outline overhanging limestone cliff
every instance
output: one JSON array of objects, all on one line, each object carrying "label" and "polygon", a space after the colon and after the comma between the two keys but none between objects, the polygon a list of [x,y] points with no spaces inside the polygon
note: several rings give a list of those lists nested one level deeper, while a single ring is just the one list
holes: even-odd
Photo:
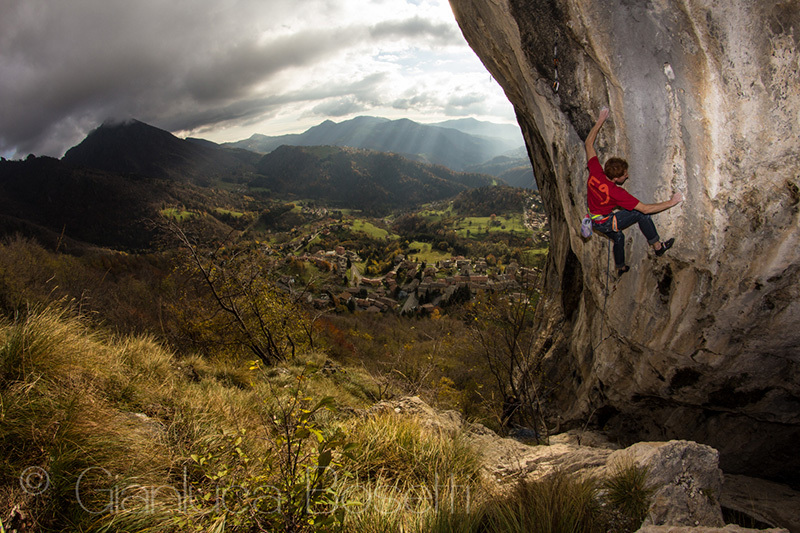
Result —
[{"label": "overhanging limestone cliff", "polygon": [[[702,0],[450,0],[464,36],[514,104],[550,219],[552,240],[542,304],[541,354],[545,354],[550,385],[551,422],[601,424],[623,439],[688,438],[720,449],[723,469],[800,482],[800,355],[800,102],[799,65],[800,6],[796,1]],[[627,189],[644,202],[664,201],[676,190],[687,196],[684,204],[654,217],[662,237],[676,236],[676,246],[663,257],[656,259],[635,227],[626,232],[630,273],[606,286],[607,242],[600,234],[585,242],[577,231],[585,209],[585,159],[582,142],[604,104],[612,111],[596,145],[602,161],[614,154],[627,158],[631,166]]]}]

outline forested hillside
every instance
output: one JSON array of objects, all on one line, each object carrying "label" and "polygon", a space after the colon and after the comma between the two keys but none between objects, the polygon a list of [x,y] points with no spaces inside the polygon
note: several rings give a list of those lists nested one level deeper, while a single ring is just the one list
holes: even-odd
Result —
[{"label": "forested hillside", "polygon": [[335,147],[302,147],[282,146],[261,159],[257,167],[258,176],[249,183],[250,187],[263,188],[279,194],[289,193],[298,197],[324,201],[330,205],[360,209],[380,214],[454,196],[470,187],[484,186],[492,183],[492,179],[486,175],[456,173],[444,167],[418,164],[398,155]]}]

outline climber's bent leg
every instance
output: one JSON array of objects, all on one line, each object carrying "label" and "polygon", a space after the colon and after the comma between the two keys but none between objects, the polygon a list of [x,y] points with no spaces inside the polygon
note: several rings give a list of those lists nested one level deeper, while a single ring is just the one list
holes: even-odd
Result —
[{"label": "climber's bent leg", "polygon": [[660,238],[650,215],[635,210],[631,211],[623,210],[618,210],[615,215],[617,222],[617,229],[620,231],[636,223],[638,223],[640,229],[650,245],[654,245],[660,241]]},{"label": "climber's bent leg", "polygon": [[613,251],[615,263],[617,270],[623,269],[625,266],[625,239],[622,231],[614,231],[612,228],[612,217],[609,217],[609,219],[603,223],[594,225],[594,230],[604,234],[613,241]]}]

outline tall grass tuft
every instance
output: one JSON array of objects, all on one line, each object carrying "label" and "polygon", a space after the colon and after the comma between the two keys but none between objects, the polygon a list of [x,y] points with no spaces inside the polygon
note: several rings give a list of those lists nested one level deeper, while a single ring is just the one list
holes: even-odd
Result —
[{"label": "tall grass tuft", "polygon": [[648,470],[646,466],[640,466],[631,461],[618,464],[612,472],[611,476],[603,483],[604,497],[616,516],[616,521],[621,522],[624,529],[637,530],[646,517],[651,503],[651,497],[655,489],[648,481]]},{"label": "tall grass tuft", "polygon": [[416,487],[435,487],[438,483],[452,482],[462,486],[474,485],[478,477],[480,468],[480,457],[478,451],[471,446],[464,435],[460,433],[452,435],[435,428],[424,427],[418,419],[385,414],[372,417],[354,427],[350,433],[351,440],[359,444],[358,451],[351,467],[356,477],[367,482],[380,480],[397,484],[399,488]]},{"label": "tall grass tuft", "polygon": [[[127,486],[164,483],[171,465],[170,455],[163,442],[154,437],[154,430],[133,413],[118,409],[110,400],[135,376],[141,376],[144,369],[127,367],[124,360],[125,346],[116,345],[113,339],[89,331],[81,320],[65,310],[51,307],[28,313],[25,317],[0,324],[0,395],[2,402],[0,413],[0,469],[4,481],[0,487],[0,507],[19,507],[36,518],[35,528],[46,531],[67,523],[79,528],[97,520],[95,515],[109,506],[109,490],[113,485],[123,483]],[[149,341],[141,341],[149,345],[151,361],[164,360],[163,351]],[[148,383],[158,387],[163,379],[152,374]],[[140,391],[149,388],[140,383]]]},{"label": "tall grass tuft", "polygon": [[472,531],[477,522],[469,507],[478,502],[484,493],[480,472],[480,454],[461,433],[451,434],[436,428],[426,427],[413,417],[400,417],[393,414],[381,414],[351,423],[348,433],[350,440],[358,445],[351,460],[344,465],[355,479],[342,489],[348,492],[348,500],[361,502],[349,509],[345,525],[351,531],[401,531],[414,532],[443,531]]},{"label": "tall grass tuft", "polygon": [[557,473],[542,480],[521,482],[509,496],[493,505],[487,505],[484,509],[484,516],[479,530],[494,533],[534,532],[549,533],[570,533],[603,531],[599,518],[600,510],[595,496],[597,487],[596,481],[589,479],[580,479],[561,473]]}]

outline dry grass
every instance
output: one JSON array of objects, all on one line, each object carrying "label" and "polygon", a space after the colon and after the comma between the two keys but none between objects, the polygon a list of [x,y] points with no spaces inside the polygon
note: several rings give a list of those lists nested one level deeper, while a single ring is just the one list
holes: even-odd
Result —
[{"label": "dry grass", "polygon": [[[368,405],[369,375],[331,363],[324,353],[309,353],[285,367],[253,370],[248,365],[191,356],[181,359],[149,336],[118,336],[98,331],[70,312],[57,307],[50,307],[0,322],[0,519],[8,531],[25,514],[29,531],[253,531],[263,524],[254,510],[263,509],[266,485],[280,483],[276,435],[284,428],[274,423],[275,406],[298,397],[301,410],[326,395],[335,397],[340,406],[361,407]],[[340,429],[356,447],[347,455],[341,447],[333,458],[335,480],[325,488],[336,501],[323,503],[324,510],[343,509],[345,530],[428,532],[596,531],[604,518],[597,514],[597,484],[559,476],[545,483],[522,485],[505,499],[492,498],[480,481],[480,456],[462,434],[439,431],[411,418],[387,414],[370,417],[344,417],[341,411],[319,410],[312,427],[323,440]],[[631,503],[640,510],[640,476],[623,472],[618,476],[619,489],[607,485],[607,500],[620,509]],[[311,432],[294,429],[304,460],[313,467],[317,442]],[[228,509],[215,505],[215,488],[246,487]],[[300,530],[324,530],[328,527],[306,521]]]},{"label": "dry grass", "polygon": [[[253,371],[246,362],[236,364],[227,359],[211,360],[194,356],[180,359],[150,336],[118,336],[100,332],[71,311],[53,306],[0,322],[0,457],[0,508],[7,510],[0,517],[6,525],[23,513],[35,530],[126,531],[156,531],[205,529],[224,525],[229,532],[243,526],[223,511],[202,504],[186,508],[187,488],[207,489],[222,485],[272,482],[273,466],[264,462],[274,446],[266,426],[271,405],[286,399],[302,384],[304,397],[334,396],[342,405],[366,406],[366,397],[352,393],[368,387],[360,374],[331,369],[324,354],[308,353],[288,367]],[[224,479],[214,480],[209,464],[230,466],[231,474]],[[320,425],[336,426],[337,418],[324,410],[318,417]],[[240,432],[246,437],[232,449],[229,436]],[[209,463],[200,467],[192,457],[209,456]],[[20,485],[21,477],[28,481],[27,488]]]},{"label": "dry grass", "polygon": [[[146,377],[145,368],[126,365],[126,355],[133,356],[147,346],[149,366],[162,364],[166,356],[150,339],[118,341],[87,330],[81,320],[51,307],[0,327],[0,369],[3,410],[0,419],[0,448],[4,457],[2,465],[4,479],[12,480],[4,486],[3,492],[10,506],[30,507],[42,530],[52,523],[81,521],[80,517],[107,506],[108,494],[102,491],[115,479],[122,479],[129,484],[152,484],[164,481],[171,466],[170,455],[164,442],[154,437],[156,430],[133,413],[119,408],[137,403],[138,392],[157,393],[170,385],[152,372]],[[32,488],[19,483],[21,473],[31,468],[47,474],[27,480],[38,484]]]},{"label": "dry grass", "polygon": [[350,421],[349,435],[358,446],[350,462],[345,465],[356,480],[345,489],[352,492],[350,499],[361,503],[351,509],[346,522],[347,529],[354,531],[401,531],[416,532],[441,531],[476,531],[478,516],[473,512],[486,493],[480,477],[480,454],[468,441],[463,433],[452,434],[423,425],[419,419],[388,414],[382,414],[364,419]]},{"label": "dry grass", "polygon": [[425,427],[414,418],[383,414],[357,422],[348,433],[351,439],[359,445],[351,469],[358,479],[369,482],[378,481],[387,482],[401,488],[417,487],[434,489],[438,484],[454,483],[460,486],[473,486],[479,477],[480,455],[469,443],[464,435],[459,433],[452,435],[435,428]]},{"label": "dry grass", "polygon": [[[0,326],[0,393],[3,399],[0,414],[0,454],[3,458],[0,468],[6,481],[0,490],[2,509],[20,508],[36,518],[36,527],[45,530],[72,523],[77,529],[102,527],[109,518],[119,525],[131,520],[143,527],[145,522],[157,523],[159,531],[168,506],[175,506],[175,487],[180,488],[190,455],[220,435],[220,430],[234,431],[241,427],[257,430],[260,426],[258,397],[248,383],[249,373],[228,363],[210,363],[197,358],[181,361],[151,337],[113,336],[92,331],[82,319],[53,306]],[[47,488],[40,494],[27,494],[19,484],[20,474],[30,467],[47,473]]]}]

